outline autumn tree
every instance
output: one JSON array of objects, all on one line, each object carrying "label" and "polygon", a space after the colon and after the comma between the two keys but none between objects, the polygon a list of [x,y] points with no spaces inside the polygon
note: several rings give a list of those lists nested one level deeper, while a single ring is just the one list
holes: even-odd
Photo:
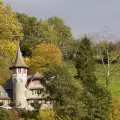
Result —
[{"label": "autumn tree", "polygon": [[120,118],[120,98],[118,97],[113,97],[112,102],[112,106],[111,119],[109,120],[119,120]]},{"label": "autumn tree", "polygon": [[48,70],[48,67],[53,64],[60,64],[61,62],[61,53],[59,49],[59,48],[52,44],[39,44],[41,45],[37,45],[35,49],[34,49],[32,53],[32,57],[30,62],[30,66],[31,70],[29,71],[35,71],[33,72],[37,71],[42,72]]},{"label": "autumn tree", "polygon": [[21,25],[16,18],[16,16],[14,12],[13,13],[12,9],[10,5],[4,5],[4,3],[2,2],[0,2],[0,37],[1,39],[5,39],[14,40],[12,39],[16,40],[21,38],[23,34],[21,33],[22,27]]},{"label": "autumn tree", "polygon": [[56,114],[54,110],[50,109],[44,109],[46,110],[42,109],[40,111],[40,115],[39,116],[41,120],[47,120],[45,119],[50,120],[57,120],[55,118]]},{"label": "autumn tree", "polygon": [[14,61],[16,56],[17,46],[17,42],[15,41],[1,40],[0,41],[0,78],[2,79],[1,82],[3,83],[6,78],[7,80],[7,78],[10,74],[9,68],[10,66]]}]

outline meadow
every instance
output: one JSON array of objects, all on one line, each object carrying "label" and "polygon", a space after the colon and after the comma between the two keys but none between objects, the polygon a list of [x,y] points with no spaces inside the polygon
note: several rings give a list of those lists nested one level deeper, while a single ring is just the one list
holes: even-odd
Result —
[{"label": "meadow", "polygon": [[[109,89],[110,89],[113,96],[120,96],[120,63],[114,63],[116,64],[111,64],[110,69],[110,84]],[[95,72],[98,82],[105,87],[106,87],[105,82],[106,76],[105,71],[102,64],[100,64],[96,63],[96,72]],[[63,63],[68,69],[70,73],[74,76],[76,74],[76,70],[74,66],[74,63],[71,61],[64,61]]]}]

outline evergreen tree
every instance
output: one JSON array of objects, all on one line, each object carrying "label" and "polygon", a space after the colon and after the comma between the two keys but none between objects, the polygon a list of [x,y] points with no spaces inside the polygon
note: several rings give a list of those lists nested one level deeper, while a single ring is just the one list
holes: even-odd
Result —
[{"label": "evergreen tree", "polygon": [[111,102],[111,97],[110,93],[107,89],[100,86],[97,82],[97,80],[95,74],[95,65],[93,55],[91,44],[90,40],[85,36],[82,40],[79,46],[75,60],[75,66],[77,70],[77,75],[75,77],[79,80],[80,80],[83,87],[83,90],[82,101],[85,105],[85,107],[87,111],[87,115],[83,118],[80,119],[85,120],[108,120],[109,118],[109,114]]},{"label": "evergreen tree", "polygon": [[[55,99],[56,103],[55,101],[56,104],[54,104],[54,108],[57,114],[61,119],[59,120],[80,120],[86,113],[86,112],[87,111],[83,110],[84,104],[80,101],[81,97],[81,84],[77,85],[76,84],[68,70],[65,66],[56,65],[52,65],[49,72],[45,72],[44,75],[45,79],[46,79],[49,92],[52,99]],[[60,119],[56,118],[56,120],[58,120]],[[79,90],[78,87],[78,85],[79,86]]]}]

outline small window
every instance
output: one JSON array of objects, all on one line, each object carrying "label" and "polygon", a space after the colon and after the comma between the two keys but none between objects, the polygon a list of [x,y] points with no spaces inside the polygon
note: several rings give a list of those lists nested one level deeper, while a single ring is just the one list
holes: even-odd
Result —
[{"label": "small window", "polygon": [[37,90],[35,90],[35,94],[37,94]]},{"label": "small window", "polygon": [[18,68],[18,74],[21,73],[21,68]]},{"label": "small window", "polygon": [[32,95],[33,95],[37,94],[37,90],[32,90]]},{"label": "small window", "polygon": [[13,74],[16,74],[16,69],[13,69]]},{"label": "small window", "polygon": [[24,71],[24,74],[26,74],[26,69],[22,70]]}]

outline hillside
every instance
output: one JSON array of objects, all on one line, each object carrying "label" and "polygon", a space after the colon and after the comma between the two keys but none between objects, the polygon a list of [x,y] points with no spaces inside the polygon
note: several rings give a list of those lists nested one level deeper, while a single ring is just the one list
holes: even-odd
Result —
[{"label": "hillside", "polygon": [[[111,80],[110,83],[110,89],[113,95],[116,96],[120,96],[120,63],[116,63],[118,64],[112,64],[111,66],[110,75],[111,73],[110,80]],[[105,86],[105,73],[103,67],[103,65],[101,64],[96,64],[96,76],[98,80],[99,83],[100,81],[101,85]],[[64,61],[63,63],[68,69],[72,74],[73,76],[76,72],[76,70],[72,61]]]}]

